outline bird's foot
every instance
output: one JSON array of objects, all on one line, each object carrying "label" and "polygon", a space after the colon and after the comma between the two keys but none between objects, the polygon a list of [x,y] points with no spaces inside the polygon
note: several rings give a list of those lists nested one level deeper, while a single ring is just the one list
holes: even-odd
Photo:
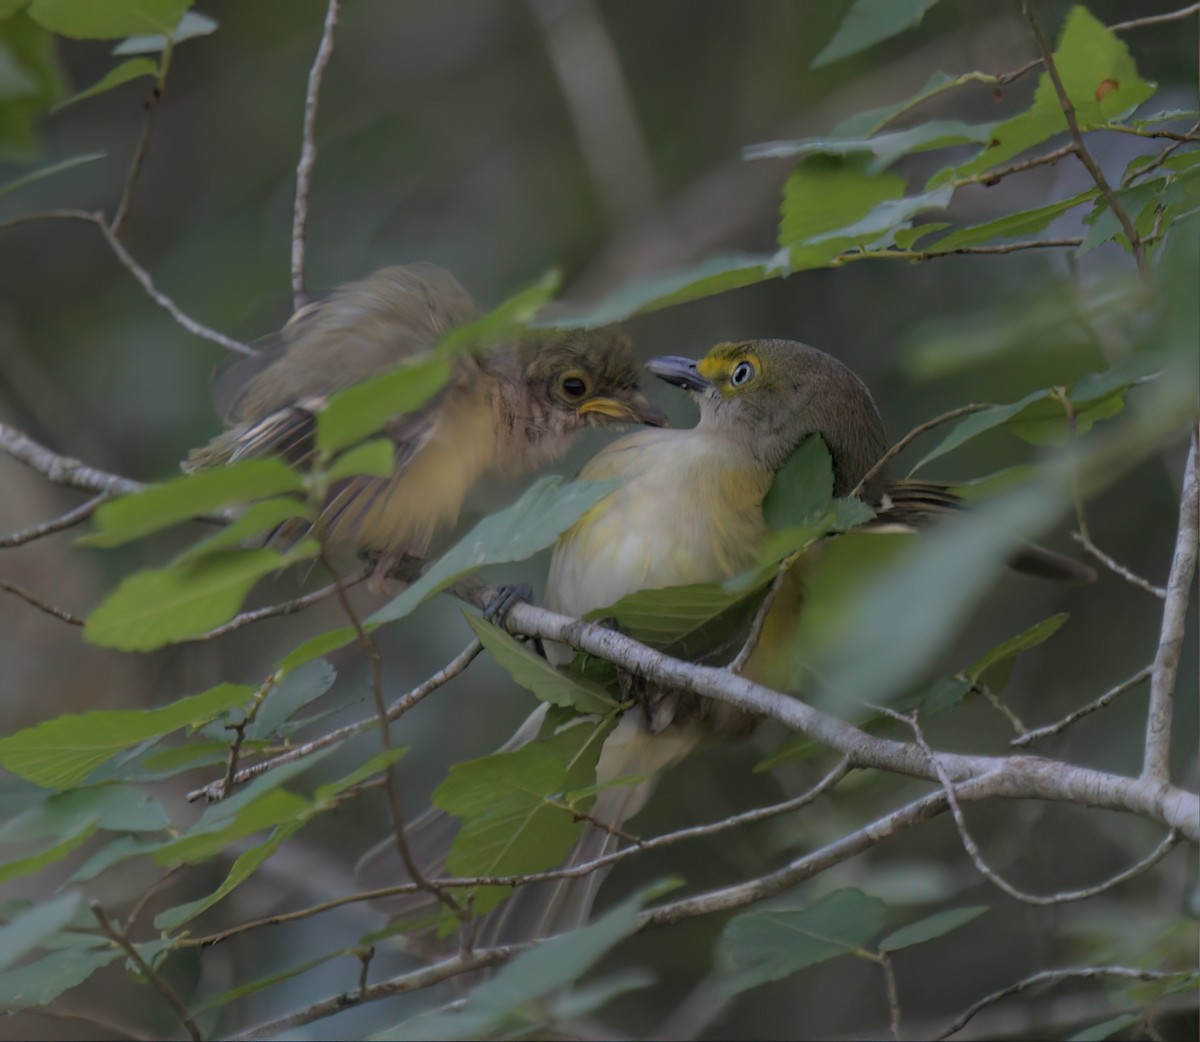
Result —
[{"label": "bird's foot", "polygon": [[533,591],[530,585],[523,583],[502,585],[494,597],[484,610],[483,615],[484,620],[502,626],[509,610],[517,603],[533,601]]}]

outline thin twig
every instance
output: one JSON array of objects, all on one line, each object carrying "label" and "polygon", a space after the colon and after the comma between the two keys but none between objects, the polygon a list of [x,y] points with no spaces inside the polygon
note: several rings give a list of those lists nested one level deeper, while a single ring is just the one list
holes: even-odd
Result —
[{"label": "thin twig", "polygon": [[228,1036],[231,1042],[243,1042],[292,1035],[294,1029],[359,1005],[428,988],[441,982],[473,971],[496,966],[508,961],[531,946],[515,944],[495,947],[465,955],[457,955],[437,963],[367,987],[345,992],[232,1036]]},{"label": "thin twig", "polygon": [[[1140,178],[1145,177],[1157,170],[1179,149],[1188,142],[1185,140],[1177,140],[1166,148],[1150,163],[1133,171],[1125,178],[1123,183],[1127,185]],[[1200,123],[1196,123],[1189,130],[1186,135],[1187,140],[1196,140],[1195,136],[1200,132]]]},{"label": "thin twig", "polygon": [[1138,28],[1180,20],[1200,12],[1200,3],[1194,3],[1183,8],[1155,15],[1151,15],[1114,24],[1107,27],[1113,32],[1122,32]]},{"label": "thin twig", "polygon": [[1085,527],[1081,527],[1078,531],[1072,533],[1072,538],[1091,556],[1115,574],[1159,599],[1166,600],[1166,589],[1155,585],[1122,565],[1095,545]]},{"label": "thin twig", "polygon": [[[325,544],[324,530],[319,520],[315,529],[320,543],[320,559],[333,578],[337,599],[366,654],[370,665],[372,682],[371,687],[376,710],[376,721],[384,751],[392,750],[389,716],[383,693],[382,658],[371,635],[364,626],[347,595],[342,580],[330,562]],[[394,763],[388,762],[383,771],[386,781],[384,789],[394,830],[397,851],[411,879],[422,889],[430,893],[441,904],[465,922],[467,914],[461,903],[443,888],[429,879],[412,854],[406,833],[405,817],[399,794]]]},{"label": "thin twig", "polygon": [[90,907],[103,933],[112,941],[121,948],[151,985],[155,988],[171,1007],[181,1022],[189,1037],[195,1042],[201,1042],[203,1037],[198,1027],[189,1014],[186,1007],[170,984],[146,961],[136,947],[123,932],[114,927],[99,902],[92,901]]},{"label": "thin twig", "polygon": [[1093,979],[1099,977],[1118,977],[1135,980],[1148,981],[1160,980],[1178,976],[1178,972],[1150,970],[1119,966],[1099,966],[1073,969],[1048,970],[1035,973],[1013,984],[989,994],[972,1005],[953,1022],[934,1037],[934,1042],[940,1042],[959,1031],[980,1011],[1004,998],[1043,984],[1050,984],[1069,979]]},{"label": "thin twig", "polygon": [[884,978],[885,991],[889,1012],[889,1033],[894,1042],[899,1042],[901,1035],[901,1008],[893,963],[888,952],[883,951],[877,952],[866,949],[854,949],[854,954],[879,966]]},{"label": "thin twig", "polygon": [[[799,810],[812,803],[838,784],[852,770],[848,760],[842,759],[828,774],[803,794],[783,802],[755,809],[714,822],[690,827],[642,840],[638,846],[630,846],[578,865],[517,876],[468,877],[439,879],[438,884],[442,887],[475,889],[485,886],[515,887],[570,878],[580,878],[641,852],[718,834],[731,829]],[[178,946],[206,948],[253,929],[301,920],[350,904],[377,900],[416,892],[420,889],[414,882],[348,895],[302,909],[249,921],[210,935],[178,939]]]},{"label": "thin twig", "polygon": [[[240,769],[234,779],[234,784],[241,784],[272,769],[305,757],[321,749],[378,726],[378,716],[373,715],[344,726],[313,739],[268,759]],[[394,721],[434,691],[462,672],[482,650],[482,645],[475,639],[442,669],[397,700],[387,710],[388,721]],[[202,798],[212,802],[221,798],[221,781],[188,792],[187,799],[190,803]]]},{"label": "thin twig", "polygon": [[1074,711],[1055,723],[1030,730],[1011,740],[1009,744],[1014,747],[1023,747],[1041,739],[1060,733],[1080,719],[1104,708],[1121,695],[1137,686],[1147,679],[1152,672],[1148,665],[1098,698]]},{"label": "thin twig", "polygon": [[1200,141],[1200,137],[1193,132],[1181,132],[1162,129],[1153,129],[1113,122],[1100,125],[1093,129],[1115,132],[1148,139],[1157,139],[1170,140],[1180,145]]},{"label": "thin twig", "polygon": [[758,646],[766,619],[772,608],[789,571],[785,567],[773,580],[751,623],[750,630],[742,647],[727,668],[735,674],[740,674]]},{"label": "thin twig", "polygon": [[1057,95],[1071,136],[1075,144],[1075,153],[1086,168],[1124,230],[1139,269],[1144,275],[1148,269],[1144,247],[1132,220],[1109,184],[1102,170],[1085,146],[1073,105],[1060,77],[1053,55],[1036,14],[1032,0],[1022,0],[1022,9],[1045,63],[1046,69]]},{"label": "thin twig", "polygon": [[992,403],[972,403],[942,414],[915,427],[890,447],[887,451],[863,476],[848,495],[853,498],[860,493],[867,483],[879,474],[889,462],[917,438],[928,431],[960,417],[995,408]]},{"label": "thin twig", "polygon": [[[332,583],[319,589],[291,600],[240,613],[231,620],[203,634],[189,639],[186,643],[192,643],[211,640],[265,619],[292,615],[300,612],[315,604],[337,595],[337,585]],[[344,586],[352,586],[364,580],[370,574],[371,568],[364,568],[360,572],[343,580]]]},{"label": "thin twig", "polygon": [[1054,151],[1001,168],[992,170],[955,180],[955,187],[962,187],[978,183],[991,187],[1005,177],[1045,165],[1053,165],[1063,158],[1076,152],[1076,146],[1073,142]]},{"label": "thin twig", "polygon": [[142,483],[88,466],[75,459],[55,453],[15,428],[0,421],[0,450],[30,467],[55,484],[87,491],[114,494],[129,494],[140,491],[145,487]]},{"label": "thin twig", "polygon": [[329,0],[321,40],[309,74],[304,109],[301,150],[296,172],[296,192],[293,216],[291,256],[291,278],[294,306],[297,311],[308,302],[305,286],[305,265],[306,227],[311,177],[317,154],[315,130],[320,91],[325,71],[332,54],[336,29],[341,7],[341,0]]},{"label": "thin twig", "polygon": [[166,78],[173,51],[173,41],[169,33],[164,36],[165,43],[151,96],[144,104],[145,114],[138,143],[135,149],[126,177],[121,197],[110,223],[113,236],[119,236],[129,211],[136,186],[147,152],[155,113],[164,96]]},{"label": "thin twig", "polygon": [[0,537],[0,549],[12,548],[26,544],[73,527],[88,519],[103,502],[110,498],[108,493],[101,493],[58,517]]},{"label": "thin twig", "polygon": [[964,817],[956,795],[954,783],[941,765],[927,742],[919,725],[916,711],[909,715],[900,714],[886,707],[877,707],[889,717],[905,723],[911,728],[915,739],[938,774],[950,805],[950,809],[964,847],[976,868],[983,876],[1009,896],[1023,903],[1039,906],[1045,906],[1072,902],[1091,898],[1143,873],[1160,861],[1182,838],[1177,830],[1171,829],[1155,849],[1145,858],[1129,868],[1091,887],[1047,895],[1034,895],[1023,892],[1009,883],[984,861],[981,853],[967,829]]},{"label": "thin twig", "polygon": [[126,917],[124,927],[124,931],[127,935],[131,933],[135,924],[149,902],[184,866],[180,864],[168,869],[143,892]]},{"label": "thin twig", "polygon": [[23,588],[0,579],[0,590],[13,594],[39,610],[63,622],[80,627],[85,624],[85,619],[71,612],[44,601]]},{"label": "thin twig", "polygon": [[1198,430],[1194,427],[1183,477],[1180,501],[1178,531],[1169,575],[1158,647],[1152,669],[1142,777],[1166,783],[1169,779],[1171,730],[1174,688],[1181,654],[1188,606],[1197,564],[1197,546],[1200,533],[1200,497],[1198,493],[1197,454]]},{"label": "thin twig", "polygon": [[132,256],[119,238],[114,234],[101,213],[88,211],[67,209],[42,211],[17,217],[0,223],[0,230],[33,221],[46,220],[75,220],[91,224],[98,228],[118,260],[135,278],[154,302],[169,313],[176,323],[193,335],[213,342],[233,352],[255,357],[260,353],[253,348],[204,325],[185,313],[171,298],[156,287],[151,276]]}]

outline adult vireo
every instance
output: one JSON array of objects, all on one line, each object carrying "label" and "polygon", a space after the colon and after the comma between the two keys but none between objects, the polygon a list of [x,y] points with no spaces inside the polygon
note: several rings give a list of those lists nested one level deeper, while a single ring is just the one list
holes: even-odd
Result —
[{"label": "adult vireo", "polygon": [[[425,557],[435,536],[455,523],[468,493],[485,476],[521,476],[562,453],[575,433],[588,425],[632,422],[662,426],[666,420],[637,390],[639,367],[626,336],[612,327],[589,331],[532,333],[455,357],[450,382],[428,403],[387,423],[385,432],[395,444],[394,471],[389,477],[356,477],[339,483],[331,492],[323,517],[330,541],[378,555],[382,569],[404,555]],[[238,365],[229,375],[239,386],[225,415],[230,428],[190,455],[184,469],[200,469],[259,455],[277,455],[301,465],[313,450],[316,414],[334,392],[398,366],[432,347],[451,329],[478,317],[479,311],[469,294],[450,273],[430,263],[385,268],[298,311],[261,356]]]}]

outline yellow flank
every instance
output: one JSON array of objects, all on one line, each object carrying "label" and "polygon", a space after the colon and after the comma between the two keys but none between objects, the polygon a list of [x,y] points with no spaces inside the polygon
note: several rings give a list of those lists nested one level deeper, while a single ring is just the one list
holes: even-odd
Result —
[{"label": "yellow flank", "polygon": [[637,590],[705,582],[718,582],[737,575],[755,563],[765,527],[760,505],[772,479],[740,444],[699,430],[645,430],[626,436],[599,453],[581,472],[582,480],[626,479],[559,540],[551,567],[547,591],[547,606],[577,617],[610,604]]}]

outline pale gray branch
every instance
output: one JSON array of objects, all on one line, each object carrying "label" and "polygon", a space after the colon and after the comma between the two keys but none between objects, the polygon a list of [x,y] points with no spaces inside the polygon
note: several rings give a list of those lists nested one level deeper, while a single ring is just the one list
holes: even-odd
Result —
[{"label": "pale gray branch", "polygon": [[1197,430],[1193,429],[1182,485],[1177,538],[1169,575],[1158,648],[1152,669],[1142,778],[1168,782],[1172,714],[1174,689],[1182,648],[1186,616],[1197,565],[1197,545],[1200,532],[1200,511],[1198,507]]},{"label": "pale gray branch", "polygon": [[[87,520],[103,502],[109,498],[108,493],[101,493],[58,517],[0,536],[0,549],[13,548],[71,528]],[[12,428],[3,428],[6,432]]]}]

